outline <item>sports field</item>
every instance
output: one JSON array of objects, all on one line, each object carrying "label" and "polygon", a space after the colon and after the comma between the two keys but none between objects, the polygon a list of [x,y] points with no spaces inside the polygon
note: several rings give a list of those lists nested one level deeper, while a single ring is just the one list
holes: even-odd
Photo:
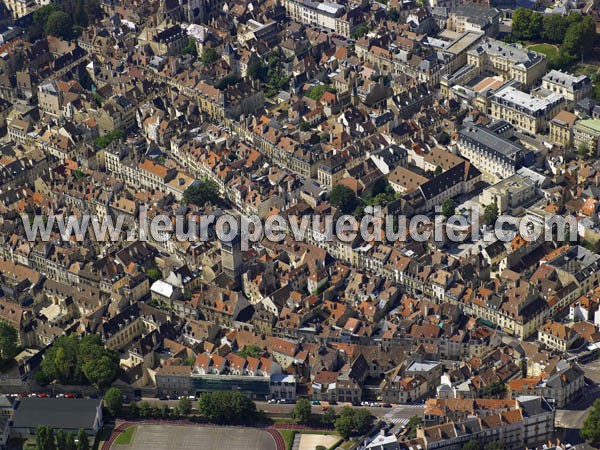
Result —
[{"label": "sports field", "polygon": [[276,450],[274,439],[266,432],[260,429],[237,427],[188,426],[164,425],[145,425],[138,425],[132,437],[129,445],[113,444],[112,450],[199,450]]}]

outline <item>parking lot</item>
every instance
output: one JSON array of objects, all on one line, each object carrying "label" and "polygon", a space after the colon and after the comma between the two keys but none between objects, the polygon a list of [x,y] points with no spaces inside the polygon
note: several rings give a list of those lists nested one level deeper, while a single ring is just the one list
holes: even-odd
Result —
[{"label": "parking lot", "polygon": [[113,445],[112,449],[119,450],[126,448],[130,450],[220,450],[224,448],[231,450],[276,450],[274,439],[265,431],[253,428],[202,426],[197,427],[170,425],[138,425],[130,445],[126,446],[118,445]]}]

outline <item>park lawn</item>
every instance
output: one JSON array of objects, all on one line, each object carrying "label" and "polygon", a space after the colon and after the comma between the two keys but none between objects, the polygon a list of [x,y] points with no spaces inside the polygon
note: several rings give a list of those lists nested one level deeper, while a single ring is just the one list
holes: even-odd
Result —
[{"label": "park lawn", "polygon": [[537,44],[531,45],[527,48],[529,49],[545,55],[548,57],[554,57],[558,54],[558,49],[555,45],[551,44],[544,43],[541,43]]},{"label": "park lawn", "polygon": [[296,434],[296,430],[277,430],[282,436],[284,440],[285,444],[286,450],[291,450],[293,446],[294,440]]},{"label": "park lawn", "polygon": [[136,429],[136,427],[134,426],[130,426],[124,431],[120,434],[118,436],[115,441],[115,444],[120,445],[129,445],[131,442],[134,433]]}]

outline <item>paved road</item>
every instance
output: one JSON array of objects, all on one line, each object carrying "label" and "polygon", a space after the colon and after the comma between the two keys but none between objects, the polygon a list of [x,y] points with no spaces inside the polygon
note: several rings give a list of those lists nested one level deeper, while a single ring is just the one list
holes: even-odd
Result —
[{"label": "paved road", "polygon": [[[389,418],[409,418],[415,415],[423,416],[424,412],[424,404],[412,404],[408,405],[397,405],[392,408],[376,407],[366,407],[375,417],[380,417],[385,416]],[[291,413],[295,405],[293,404],[269,404],[264,401],[256,401],[257,408],[263,410],[268,413]],[[152,406],[162,406],[166,404],[171,407],[175,407],[179,400],[161,400],[154,398],[143,398],[142,401],[146,401]],[[326,404],[321,405],[312,405],[312,412],[316,414],[322,412],[323,408]],[[346,404],[339,404],[332,407],[337,411],[342,408]],[[196,407],[196,401],[192,402],[193,407]]]}]

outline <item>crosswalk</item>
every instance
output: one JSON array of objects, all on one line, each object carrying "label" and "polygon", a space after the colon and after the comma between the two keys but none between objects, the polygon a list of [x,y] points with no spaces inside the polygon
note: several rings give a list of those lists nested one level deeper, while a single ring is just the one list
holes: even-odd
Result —
[{"label": "crosswalk", "polygon": [[393,417],[395,418],[386,418],[386,421],[389,422],[393,423],[397,425],[407,425],[409,421],[409,419],[407,418],[399,418]]}]

